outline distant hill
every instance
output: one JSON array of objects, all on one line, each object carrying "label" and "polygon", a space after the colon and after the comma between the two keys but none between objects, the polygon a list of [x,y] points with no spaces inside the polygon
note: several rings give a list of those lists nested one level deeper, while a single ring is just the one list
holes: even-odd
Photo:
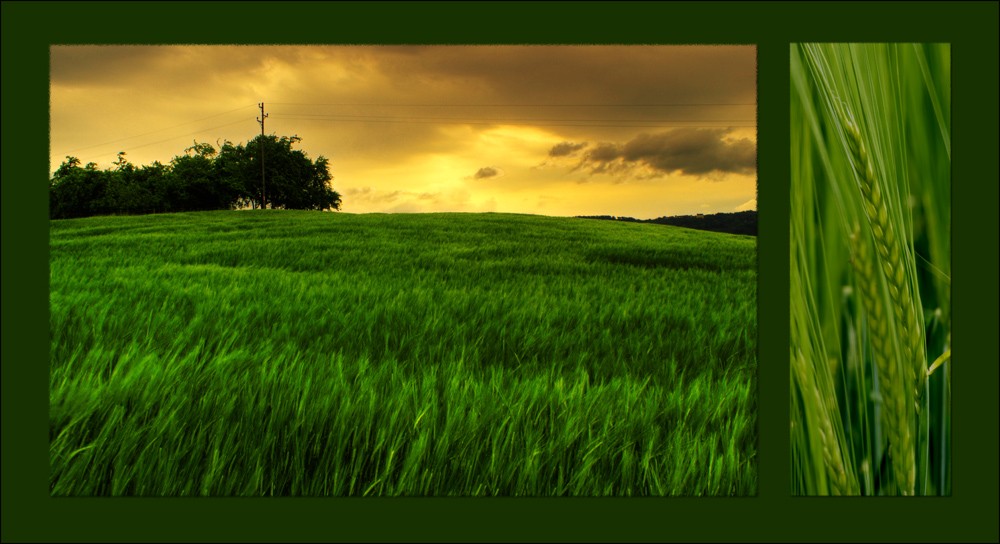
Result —
[{"label": "distant hill", "polygon": [[692,215],[662,217],[654,219],[641,220],[630,217],[604,216],[575,216],[581,218],[610,220],[671,225],[694,229],[757,236],[757,210],[731,213],[721,213],[705,215]]}]

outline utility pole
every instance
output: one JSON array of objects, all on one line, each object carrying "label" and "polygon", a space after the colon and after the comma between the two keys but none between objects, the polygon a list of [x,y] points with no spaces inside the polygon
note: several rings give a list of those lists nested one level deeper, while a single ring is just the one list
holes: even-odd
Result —
[{"label": "utility pole", "polygon": [[264,119],[266,119],[268,115],[264,113],[264,103],[262,102],[258,104],[261,111],[261,117],[256,118],[261,126],[261,138],[260,142],[261,154],[262,176],[262,209],[266,209],[266,188],[264,162]]}]

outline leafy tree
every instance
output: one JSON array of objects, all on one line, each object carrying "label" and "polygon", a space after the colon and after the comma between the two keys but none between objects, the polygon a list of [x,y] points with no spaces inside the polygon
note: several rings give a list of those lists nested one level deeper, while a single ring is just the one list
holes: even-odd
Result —
[{"label": "leafy tree", "polygon": [[187,148],[184,156],[176,156],[171,160],[172,173],[177,181],[174,195],[176,208],[180,211],[190,211],[210,209],[219,209],[219,196],[215,186],[216,174],[211,156],[215,154],[215,150],[208,144],[198,144],[196,141],[194,146]]},{"label": "leafy tree", "polygon": [[176,156],[166,165],[156,162],[148,166],[136,167],[125,158],[125,152],[119,152],[113,169],[98,171],[94,162],[81,169],[79,159],[67,156],[50,181],[50,214],[53,219],[113,214],[134,214],[263,207],[265,194],[261,181],[260,149],[264,147],[266,172],[266,201],[273,209],[340,210],[341,197],[332,187],[328,160],[321,155],[314,163],[300,150],[291,147],[302,140],[296,136],[279,138],[273,135],[256,138],[245,145],[224,141],[217,149],[210,144],[194,141],[182,156]]},{"label": "leafy tree", "polygon": [[[310,161],[304,152],[291,148],[302,139],[296,136],[281,136],[270,135],[256,138],[247,143],[246,147],[229,145],[220,156],[227,168],[242,180],[246,198],[254,208],[262,207],[265,202],[274,209],[340,210],[341,196],[329,186],[332,179],[329,173],[329,161],[321,155],[315,162]],[[261,146],[264,151],[265,180],[261,181]]]},{"label": "leafy tree", "polygon": [[341,196],[337,191],[333,190],[331,185],[333,178],[329,172],[329,160],[322,156],[318,157],[313,166],[313,175],[309,184],[310,199],[314,207],[307,209],[326,210],[341,210]]},{"label": "leafy tree", "polygon": [[171,211],[168,205],[169,201],[164,197],[172,181],[169,167],[156,160],[152,165],[143,166],[133,173],[135,183],[142,191],[137,213],[162,213]]},{"label": "leafy tree", "polygon": [[257,207],[258,201],[253,200],[249,187],[254,183],[253,166],[256,165],[257,179],[258,181],[260,168],[259,163],[254,163],[247,153],[246,149],[242,144],[236,145],[227,140],[221,144],[219,153],[214,162],[214,167],[219,180],[226,185],[226,190],[236,197],[234,207],[238,208]]},{"label": "leafy tree", "polygon": [[79,159],[67,156],[50,181],[50,217],[55,218],[67,218],[82,217],[104,213],[105,198],[108,184],[107,179],[107,172],[98,171],[95,163],[91,162],[81,169]]},{"label": "leafy tree", "polygon": [[117,159],[114,163],[116,168],[108,177],[108,186],[105,195],[105,208],[112,213],[121,213],[130,214],[151,213],[155,205],[153,201],[153,189],[148,182],[148,175],[145,171],[146,167],[138,168],[124,158],[126,152],[120,152]]}]

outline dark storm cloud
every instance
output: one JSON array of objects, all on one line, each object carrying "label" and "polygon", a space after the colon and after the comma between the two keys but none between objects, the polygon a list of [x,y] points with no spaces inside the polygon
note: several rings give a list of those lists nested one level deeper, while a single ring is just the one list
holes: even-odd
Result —
[{"label": "dark storm cloud", "polygon": [[[687,174],[752,170],[754,145],[716,135],[715,141],[672,142],[663,133],[636,137],[641,131],[658,132],[673,124],[744,127],[752,141],[756,117],[756,46],[342,46],[51,46],[51,150],[68,151],[100,145],[79,158],[109,167],[120,149],[139,164],[169,160],[194,138],[201,142],[222,138],[244,143],[260,133],[258,102],[267,104],[267,132],[304,137],[298,148],[313,156],[328,156],[346,205],[367,211],[408,210],[488,209],[494,194],[503,207],[518,192],[538,191],[567,196],[565,201],[546,203],[546,210],[575,213],[569,208],[587,200],[564,185],[595,174],[612,174],[624,182],[680,171]],[[49,161],[55,169],[64,156],[55,152]],[[636,196],[636,205],[649,205],[650,197]],[[527,200],[526,209],[537,210],[534,200]],[[634,186],[619,193],[641,194]],[[578,162],[577,173],[565,172]]]},{"label": "dark storm cloud", "polygon": [[[160,81],[170,85],[207,83],[209,79],[215,79],[236,73],[249,75],[262,68],[267,62],[281,54],[277,49],[251,46],[232,47],[164,46],[109,46],[84,45],[80,46],[53,46],[50,64],[50,82],[54,85],[72,85],[78,87],[104,87],[128,84],[137,81],[153,82]],[[295,59],[295,51],[289,48],[283,55]]]},{"label": "dark storm cloud", "polygon": [[[581,119],[722,118],[754,119],[752,107],[647,107],[651,104],[752,104],[756,102],[756,50],[754,46],[634,46],[127,46],[52,46],[51,84],[83,87],[146,86],[214,90],[212,96],[250,95],[257,101],[266,89],[269,101],[305,103],[343,102],[385,104],[445,104],[453,107],[401,108],[387,106],[384,110],[348,112],[387,115],[427,115],[436,117],[557,118]],[[483,110],[454,107],[462,103],[504,105]],[[422,127],[411,124],[393,130],[419,131]],[[314,108],[295,108],[296,113],[316,113]],[[602,107],[574,108],[572,104],[598,104]]]},{"label": "dark storm cloud", "polygon": [[608,143],[602,143],[586,154],[585,159],[590,161],[599,162],[610,162],[622,156],[622,146],[618,144]]},{"label": "dark storm cloud", "polygon": [[[390,52],[382,66],[385,72],[409,79],[414,72],[421,76],[410,82],[418,84],[442,80],[463,81],[465,87],[481,91],[480,95],[512,104],[561,103],[649,104],[670,103],[756,103],[756,50],[754,46],[695,46],[663,47],[639,46],[489,46],[469,48],[450,46],[404,46],[384,48]],[[539,109],[524,109],[525,113],[540,113]],[[599,112],[618,114],[619,109]],[[553,92],[558,92],[559,100],[553,100]]]},{"label": "dark storm cloud", "polygon": [[[131,100],[144,112],[143,125],[160,128],[263,101],[274,107],[269,122],[275,130],[285,132],[320,131],[333,123],[316,115],[409,116],[436,119],[452,124],[409,122],[350,122],[346,130],[330,131],[328,146],[353,156],[373,147],[386,158],[406,157],[416,141],[431,153],[449,153],[457,146],[448,129],[456,128],[452,119],[516,119],[515,123],[531,123],[531,119],[613,120],[674,119],[695,120],[738,119],[753,123],[756,98],[756,47],[748,46],[365,46],[52,46],[51,77],[52,86],[78,90],[140,90]],[[559,135],[565,143],[613,139],[626,129],[598,129],[584,125],[546,129]],[[491,129],[491,124],[468,125],[472,134]],[[329,103],[363,104],[354,108],[316,105]],[[742,104],[729,107],[689,105],[707,103]],[[76,102],[66,115],[72,115],[84,105]],[[681,107],[648,106],[665,103],[686,105]],[[567,150],[556,145],[552,157]],[[461,104],[491,104],[484,109]],[[305,145],[318,144],[313,136]]]},{"label": "dark storm cloud", "polygon": [[707,129],[681,128],[657,134],[644,133],[625,143],[601,143],[585,153],[583,158],[572,170],[582,169],[592,174],[608,173],[617,174],[633,171],[638,167],[645,166],[652,170],[654,176],[676,172],[687,175],[700,176],[716,173],[753,174],[756,169],[756,145],[748,138],[733,139],[727,136],[733,129]]},{"label": "dark storm cloud", "polygon": [[586,142],[578,143],[568,141],[555,145],[549,152],[549,157],[567,156],[586,147],[589,144]]}]

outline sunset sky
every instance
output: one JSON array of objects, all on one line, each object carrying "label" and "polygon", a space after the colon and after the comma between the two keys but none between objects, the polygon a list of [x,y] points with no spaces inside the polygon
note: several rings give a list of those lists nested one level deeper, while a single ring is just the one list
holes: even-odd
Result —
[{"label": "sunset sky", "polygon": [[260,134],[258,102],[265,103],[265,132],[282,136],[298,135],[309,158],[328,157],[334,188],[342,195],[344,212],[508,212],[559,216],[614,215],[641,218],[756,209],[756,48],[752,46],[51,46],[50,159],[53,172],[68,154],[107,169],[120,150],[132,164],[166,163],[194,141],[244,143]]}]

